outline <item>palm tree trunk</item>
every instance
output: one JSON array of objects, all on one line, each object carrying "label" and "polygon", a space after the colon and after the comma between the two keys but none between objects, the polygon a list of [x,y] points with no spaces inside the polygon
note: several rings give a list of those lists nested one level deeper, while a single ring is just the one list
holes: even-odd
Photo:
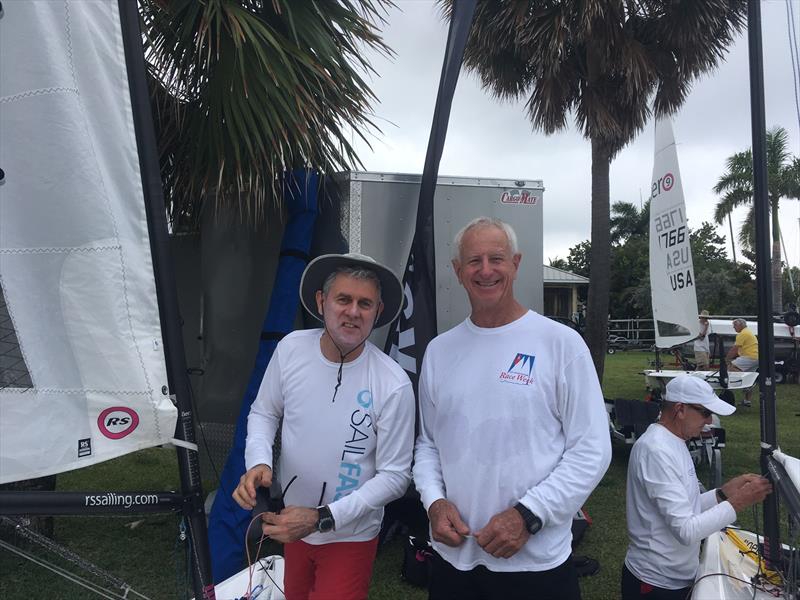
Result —
[{"label": "palm tree trunk", "polygon": [[732,247],[733,261],[735,265],[737,263],[735,247],[735,240],[734,233],[732,225],[732,219],[730,211],[728,214],[729,227]]},{"label": "palm tree trunk", "polygon": [[772,289],[772,306],[773,314],[779,314],[783,312],[782,291],[782,260],[780,242],[780,228],[778,216],[778,200],[771,201],[772,233],[772,260],[771,267]]},{"label": "palm tree trunk", "polygon": [[609,154],[601,142],[593,138],[591,142],[592,154],[591,243],[590,262],[591,266],[587,308],[586,340],[599,378],[602,383],[606,353],[609,307],[610,271],[610,198],[609,175],[610,159]]}]

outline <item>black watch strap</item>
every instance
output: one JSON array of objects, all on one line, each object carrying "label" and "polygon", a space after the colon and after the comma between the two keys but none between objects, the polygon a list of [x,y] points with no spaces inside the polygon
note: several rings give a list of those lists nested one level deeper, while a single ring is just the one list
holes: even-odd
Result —
[{"label": "black watch strap", "polygon": [[318,517],[316,528],[318,532],[325,533],[329,532],[335,529],[335,522],[332,513],[327,505],[317,507]]},{"label": "black watch strap", "polygon": [[520,502],[519,502],[512,507],[518,511],[524,520],[527,531],[532,535],[537,533],[542,527],[542,520]]},{"label": "black watch strap", "polygon": [[728,498],[721,488],[717,488],[716,491],[716,496],[719,504],[727,500]]}]

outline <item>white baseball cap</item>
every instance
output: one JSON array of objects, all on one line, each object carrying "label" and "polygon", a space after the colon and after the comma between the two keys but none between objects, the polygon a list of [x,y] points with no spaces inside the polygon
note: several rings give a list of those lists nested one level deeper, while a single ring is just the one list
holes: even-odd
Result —
[{"label": "white baseball cap", "polygon": [[725,416],[732,414],[735,410],[735,406],[731,405],[717,396],[711,386],[703,378],[682,373],[667,383],[663,399],[668,402],[701,405],[718,415]]}]

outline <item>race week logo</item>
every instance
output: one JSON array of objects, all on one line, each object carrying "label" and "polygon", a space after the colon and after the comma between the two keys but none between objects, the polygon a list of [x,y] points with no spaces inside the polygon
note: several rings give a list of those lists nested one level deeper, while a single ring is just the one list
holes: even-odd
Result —
[{"label": "race week logo", "polygon": [[507,371],[501,371],[499,379],[504,382],[520,385],[528,385],[533,382],[532,371],[536,356],[519,353],[517,353],[510,366]]}]

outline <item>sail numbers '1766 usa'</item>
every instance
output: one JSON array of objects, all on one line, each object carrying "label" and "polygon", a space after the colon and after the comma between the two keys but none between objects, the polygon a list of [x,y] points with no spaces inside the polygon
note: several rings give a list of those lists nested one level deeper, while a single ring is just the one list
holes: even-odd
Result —
[{"label": "sail numbers '1766 usa'", "polygon": [[656,124],[656,138],[654,168],[651,188],[650,225],[650,273],[652,300],[657,347],[666,348],[684,342],[695,336],[698,325],[698,315],[692,259],[689,242],[689,232],[675,144],[670,123],[666,120],[659,120]]}]

